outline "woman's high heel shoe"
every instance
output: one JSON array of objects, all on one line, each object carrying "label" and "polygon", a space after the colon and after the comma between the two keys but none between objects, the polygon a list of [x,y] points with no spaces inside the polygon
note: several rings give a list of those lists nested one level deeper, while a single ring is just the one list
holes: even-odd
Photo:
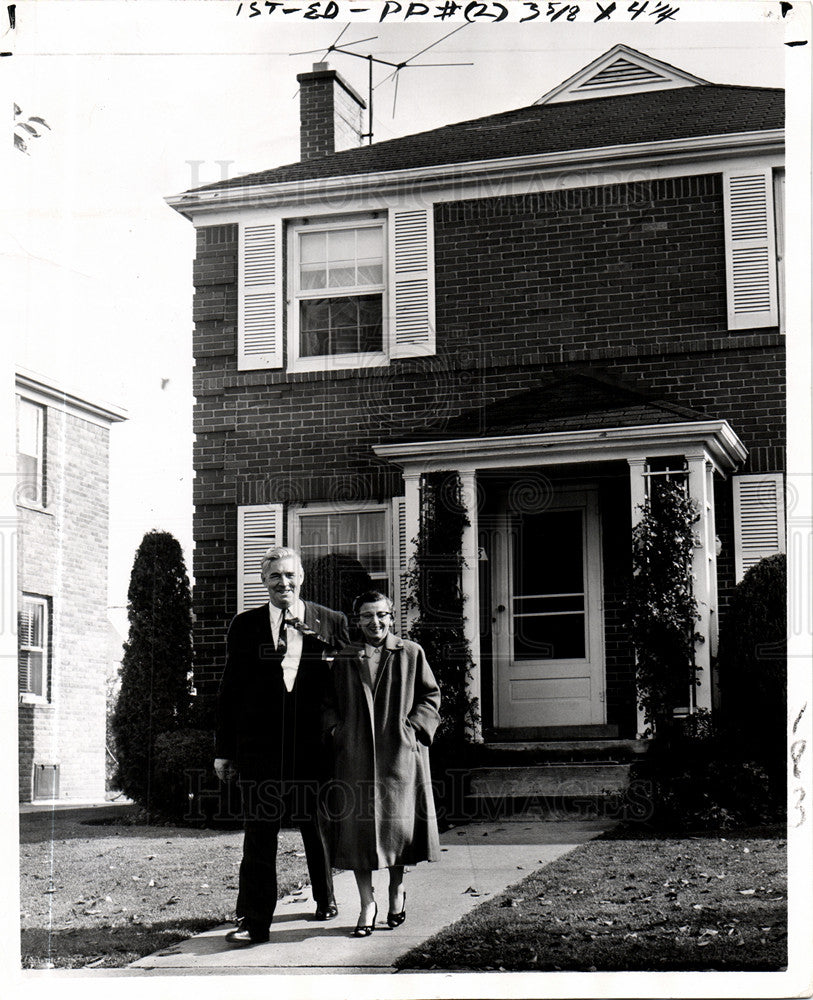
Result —
[{"label": "woman's high heel shoe", "polygon": [[378,912],[377,903],[373,904],[375,908],[372,922],[369,924],[357,924],[352,934],[352,936],[360,938],[370,936],[374,930]]},{"label": "woman's high heel shoe", "polygon": [[402,910],[398,913],[389,912],[387,916],[387,924],[390,929],[394,929],[400,926],[405,922],[406,916],[406,911],[405,907],[406,901],[406,895],[404,891]]}]

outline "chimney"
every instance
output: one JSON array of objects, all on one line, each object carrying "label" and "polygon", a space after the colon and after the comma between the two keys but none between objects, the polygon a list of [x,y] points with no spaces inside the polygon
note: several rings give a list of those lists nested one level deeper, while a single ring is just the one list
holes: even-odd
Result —
[{"label": "chimney", "polygon": [[366,107],[365,101],[326,63],[314,63],[312,72],[299,74],[297,80],[300,86],[300,160],[305,161],[362,145],[362,112]]}]

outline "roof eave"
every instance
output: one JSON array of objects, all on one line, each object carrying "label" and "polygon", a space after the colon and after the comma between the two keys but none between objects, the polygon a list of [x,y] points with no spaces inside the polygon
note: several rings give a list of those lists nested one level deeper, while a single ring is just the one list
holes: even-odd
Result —
[{"label": "roof eave", "polygon": [[542,175],[578,165],[580,171],[622,164],[631,166],[670,160],[690,159],[700,155],[711,157],[780,153],[784,150],[784,129],[764,130],[562,151],[496,159],[467,161],[442,165],[301,179],[290,181],[184,192],[165,199],[169,206],[188,218],[233,208],[271,207],[275,205],[303,203],[335,194],[346,198],[355,194],[412,194],[466,182],[521,177],[526,174]]},{"label": "roof eave", "polygon": [[747,458],[747,450],[726,420],[686,421],[675,423],[486,437],[472,437],[441,441],[433,440],[374,445],[373,450],[376,455],[402,468],[405,474],[413,474],[432,468],[475,468],[562,464],[642,458],[671,454],[701,455],[712,462],[718,473],[725,475],[736,470]]}]

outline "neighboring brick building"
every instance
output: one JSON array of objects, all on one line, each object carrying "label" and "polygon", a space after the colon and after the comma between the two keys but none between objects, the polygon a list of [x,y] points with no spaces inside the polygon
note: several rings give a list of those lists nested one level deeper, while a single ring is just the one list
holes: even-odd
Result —
[{"label": "neighboring brick building", "polygon": [[125,411],[71,394],[43,376],[20,372],[17,376],[17,497],[19,741],[19,801],[54,798],[103,802],[105,793],[105,730],[109,624],[107,614],[109,435],[111,424],[125,419]]},{"label": "neighboring brick building", "polygon": [[471,528],[466,532],[464,586],[469,602],[468,626],[485,739],[635,736],[637,728],[633,654],[618,617],[631,568],[629,535],[652,476],[672,469],[685,476],[701,513],[694,567],[704,642],[697,647],[701,684],[686,707],[710,707],[716,698],[711,670],[720,613],[737,579],[759,557],[783,549],[784,347],[782,287],[783,91],[711,84],[625,46],[617,46],[529,107],[340,153],[318,142],[331,111],[322,99],[327,83],[345,100],[350,91],[324,66],[301,76],[302,161],[187,192],[168,201],[198,227],[194,273],[196,681],[199,691],[213,688],[221,670],[223,637],[233,612],[263,601],[257,558],[267,544],[284,541],[311,555],[340,550],[357,556],[401,605],[404,570],[417,529],[422,472],[457,469],[464,483]]}]

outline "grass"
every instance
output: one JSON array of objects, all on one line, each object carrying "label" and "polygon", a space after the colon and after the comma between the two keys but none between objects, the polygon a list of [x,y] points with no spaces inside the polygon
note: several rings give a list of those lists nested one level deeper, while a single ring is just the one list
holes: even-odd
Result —
[{"label": "grass", "polygon": [[786,854],[783,828],[748,832],[674,837],[621,830],[584,845],[523,880],[400,958],[395,965],[402,969],[568,971],[686,971],[690,970],[775,971],[787,963]]},{"label": "grass", "polygon": [[[117,968],[233,917],[243,833],[239,830],[224,832],[179,827],[88,823],[70,809],[25,814],[21,818],[21,901],[22,963],[24,968]],[[308,877],[300,834],[294,831],[281,832],[278,857],[279,896],[305,885]]]}]

